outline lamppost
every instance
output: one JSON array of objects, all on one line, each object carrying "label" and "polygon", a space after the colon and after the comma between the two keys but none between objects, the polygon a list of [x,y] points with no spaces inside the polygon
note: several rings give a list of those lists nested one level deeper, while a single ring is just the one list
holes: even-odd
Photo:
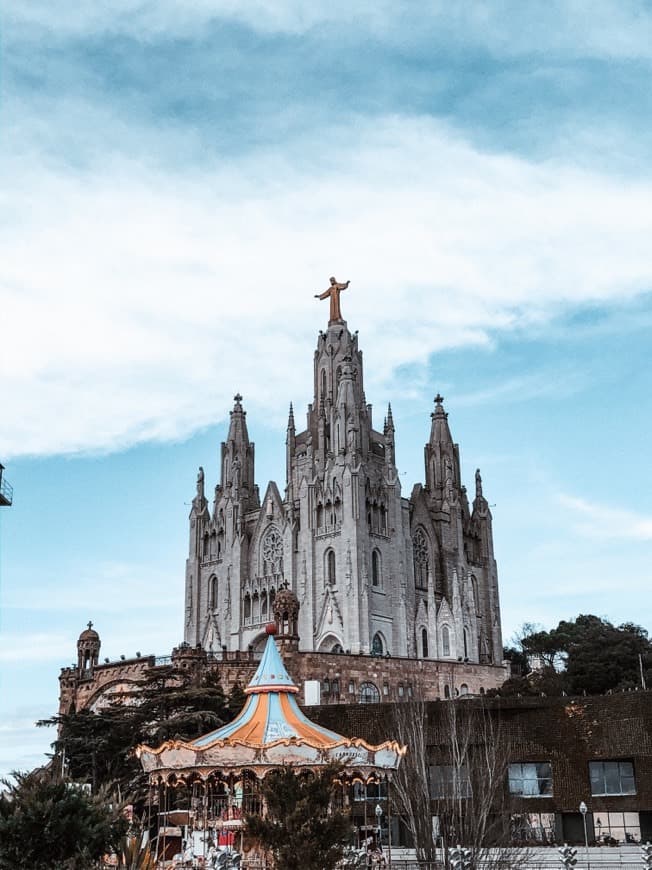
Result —
[{"label": "lamppost", "polygon": [[584,832],[585,846],[587,865],[587,869],[590,865],[588,843],[587,825],[586,818],[588,810],[586,803],[582,801],[579,806],[579,810],[582,816],[583,822]]},{"label": "lamppost", "polygon": [[378,846],[382,854],[382,836],[381,821],[383,813],[381,806],[378,803],[375,808],[375,815],[377,820],[378,838]]}]

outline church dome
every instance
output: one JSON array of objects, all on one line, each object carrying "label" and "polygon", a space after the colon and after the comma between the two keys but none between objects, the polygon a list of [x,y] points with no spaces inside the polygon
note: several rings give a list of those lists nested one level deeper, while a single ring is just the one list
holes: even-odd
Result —
[{"label": "church dome", "polygon": [[298,612],[299,608],[299,600],[293,591],[286,587],[280,589],[275,598],[273,607],[275,613],[290,612]]},{"label": "church dome", "polygon": [[99,634],[92,627],[92,622],[89,622],[87,628],[82,631],[79,637],[79,642],[88,641],[99,641]]}]

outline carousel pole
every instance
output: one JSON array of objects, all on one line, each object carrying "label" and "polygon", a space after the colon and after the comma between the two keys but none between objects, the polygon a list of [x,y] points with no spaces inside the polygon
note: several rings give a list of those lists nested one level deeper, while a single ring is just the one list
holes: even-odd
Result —
[{"label": "carousel pole", "polygon": [[392,844],[391,811],[390,788],[391,780],[389,776],[386,777],[387,787],[387,807],[388,829],[388,863],[390,869],[392,866]]},{"label": "carousel pole", "polygon": [[206,862],[206,840],[208,820],[208,791],[207,780],[204,780],[203,785],[203,789],[204,793],[203,798],[203,835],[202,840],[203,844],[202,851],[204,867]]},{"label": "carousel pole", "polygon": [[[163,867],[165,867],[166,847],[167,823],[167,800],[168,796],[167,791],[167,782],[164,782],[163,787],[163,820],[164,824],[163,843]],[[159,812],[159,819],[161,814]]]}]

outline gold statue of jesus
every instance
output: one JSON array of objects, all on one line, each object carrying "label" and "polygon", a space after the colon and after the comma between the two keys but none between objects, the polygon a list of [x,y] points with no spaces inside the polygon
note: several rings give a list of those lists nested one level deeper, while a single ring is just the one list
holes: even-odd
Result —
[{"label": "gold statue of jesus", "polygon": [[330,286],[327,290],[320,294],[315,294],[315,298],[322,300],[330,296],[330,312],[329,323],[343,321],[340,305],[340,293],[349,287],[350,281],[342,283],[338,283],[334,277],[330,277]]}]

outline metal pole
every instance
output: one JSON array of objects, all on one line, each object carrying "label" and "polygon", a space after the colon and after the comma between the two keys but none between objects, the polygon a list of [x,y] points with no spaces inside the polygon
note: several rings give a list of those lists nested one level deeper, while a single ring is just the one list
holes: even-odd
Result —
[{"label": "metal pole", "polygon": [[587,868],[590,868],[590,862],[588,844],[588,837],[586,819],[588,808],[584,801],[582,801],[579,806],[579,810],[582,816],[584,829],[585,847],[586,856]]},{"label": "metal pole", "polygon": [[392,841],[391,818],[390,788],[390,778],[387,776],[387,804],[388,826],[388,860],[389,868],[392,868]]}]

